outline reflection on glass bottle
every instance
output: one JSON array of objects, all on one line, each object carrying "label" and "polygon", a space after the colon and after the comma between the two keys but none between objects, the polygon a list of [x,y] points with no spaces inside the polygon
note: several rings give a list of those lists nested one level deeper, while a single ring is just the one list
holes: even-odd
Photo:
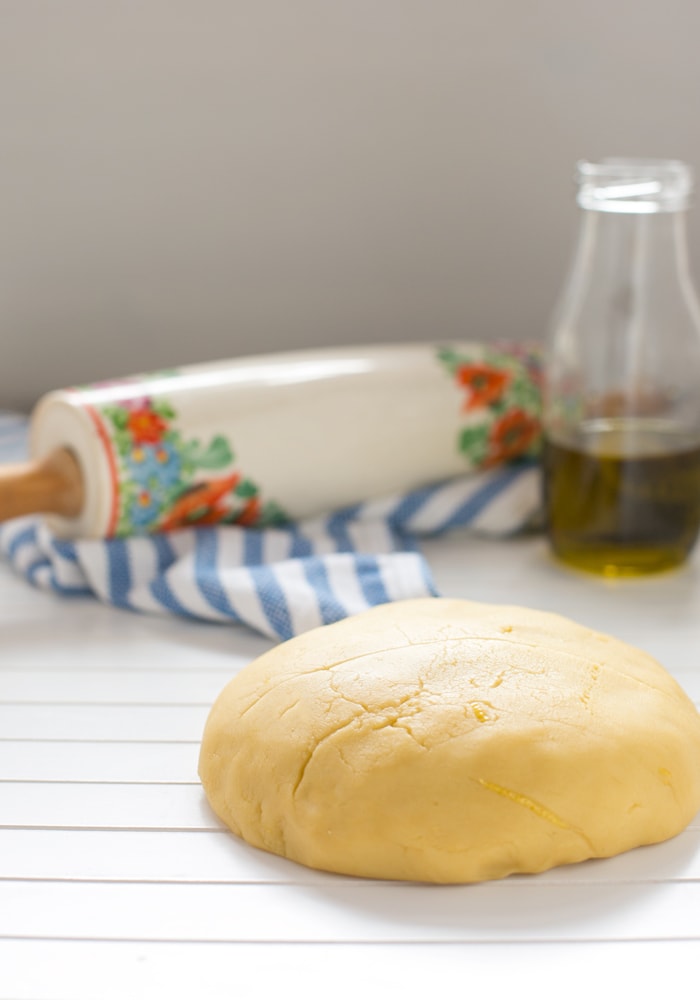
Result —
[{"label": "reflection on glass bottle", "polygon": [[582,210],[581,230],[571,272],[555,320],[545,374],[544,494],[549,537],[555,554],[572,565],[607,575],[637,575],[681,565],[695,543],[700,525],[700,313],[688,266],[685,225],[691,182],[689,167],[676,161],[615,160],[578,165],[578,203]]}]

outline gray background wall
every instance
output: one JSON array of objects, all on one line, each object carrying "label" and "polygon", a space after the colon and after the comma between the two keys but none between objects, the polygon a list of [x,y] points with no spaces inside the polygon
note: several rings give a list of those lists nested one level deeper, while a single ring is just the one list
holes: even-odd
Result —
[{"label": "gray background wall", "polygon": [[[257,352],[329,344],[470,337],[540,337],[570,251],[576,224],[571,177],[576,159],[616,154],[685,158],[700,171],[700,133],[698,128],[700,7],[695,0],[585,0],[286,0],[0,0],[0,406],[27,406],[48,388],[162,366]],[[691,253],[700,264],[700,205],[691,221]]]}]

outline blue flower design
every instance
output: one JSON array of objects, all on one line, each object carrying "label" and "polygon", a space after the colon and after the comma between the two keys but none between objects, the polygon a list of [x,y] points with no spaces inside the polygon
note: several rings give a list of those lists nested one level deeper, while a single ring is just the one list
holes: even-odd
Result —
[{"label": "blue flower design", "polygon": [[147,444],[135,445],[128,455],[126,461],[132,479],[138,484],[147,486],[154,481],[161,487],[167,487],[175,485],[180,481],[182,465],[180,455],[172,443],[167,441],[154,444]]},{"label": "blue flower design", "polygon": [[145,527],[151,524],[159,517],[161,510],[161,503],[147,490],[142,490],[130,506],[129,515],[132,524],[137,527]]}]

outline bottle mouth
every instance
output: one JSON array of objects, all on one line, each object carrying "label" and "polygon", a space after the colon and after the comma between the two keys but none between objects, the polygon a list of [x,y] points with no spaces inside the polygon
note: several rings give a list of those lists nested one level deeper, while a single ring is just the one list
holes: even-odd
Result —
[{"label": "bottle mouth", "polygon": [[577,164],[577,182],[579,186],[577,201],[581,208],[598,211],[637,214],[648,214],[679,211],[687,208],[693,184],[691,168],[686,164],[676,160],[620,158],[607,158],[597,162],[581,161]]}]

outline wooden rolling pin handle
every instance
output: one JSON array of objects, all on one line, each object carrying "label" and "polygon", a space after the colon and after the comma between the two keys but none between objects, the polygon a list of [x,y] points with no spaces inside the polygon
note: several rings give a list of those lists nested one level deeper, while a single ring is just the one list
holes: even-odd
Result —
[{"label": "wooden rolling pin handle", "polygon": [[84,501],[84,486],[80,467],[71,452],[65,449],[58,449],[41,460],[4,467],[0,471],[0,521],[30,514],[55,514],[70,518],[80,515]]}]

